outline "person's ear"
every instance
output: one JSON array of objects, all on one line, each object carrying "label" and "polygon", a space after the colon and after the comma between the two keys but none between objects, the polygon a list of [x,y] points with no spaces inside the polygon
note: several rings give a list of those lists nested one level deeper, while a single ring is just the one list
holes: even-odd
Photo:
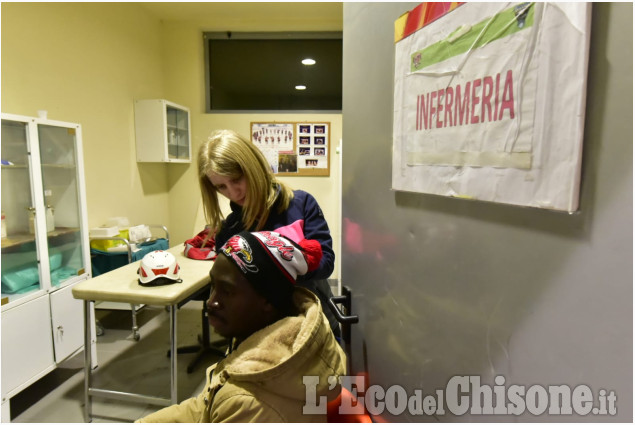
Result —
[{"label": "person's ear", "polygon": [[261,306],[261,310],[264,316],[268,318],[268,321],[274,322],[280,318],[280,312],[275,306],[265,299],[263,299],[263,303]]},{"label": "person's ear", "polygon": [[264,298],[263,297],[262,311],[266,313],[267,314],[271,314],[276,312],[277,311],[275,307],[267,300]]}]

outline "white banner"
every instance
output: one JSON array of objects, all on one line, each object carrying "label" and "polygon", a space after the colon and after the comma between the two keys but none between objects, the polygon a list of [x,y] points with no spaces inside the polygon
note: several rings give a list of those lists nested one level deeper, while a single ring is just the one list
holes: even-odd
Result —
[{"label": "white banner", "polygon": [[590,5],[586,3],[465,3],[396,43],[393,148],[393,189],[571,211],[577,210],[583,133],[590,18]]}]

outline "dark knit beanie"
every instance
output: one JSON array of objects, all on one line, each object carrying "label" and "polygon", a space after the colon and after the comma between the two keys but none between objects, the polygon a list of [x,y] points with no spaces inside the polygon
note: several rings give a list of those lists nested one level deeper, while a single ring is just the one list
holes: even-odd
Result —
[{"label": "dark knit beanie", "polygon": [[278,233],[269,231],[253,232],[243,231],[231,237],[223,246],[220,251],[235,264],[259,294],[265,298],[280,311],[286,311],[291,304],[293,290],[298,277],[316,269],[319,265],[322,255],[322,249],[318,241],[305,239],[296,243]]}]

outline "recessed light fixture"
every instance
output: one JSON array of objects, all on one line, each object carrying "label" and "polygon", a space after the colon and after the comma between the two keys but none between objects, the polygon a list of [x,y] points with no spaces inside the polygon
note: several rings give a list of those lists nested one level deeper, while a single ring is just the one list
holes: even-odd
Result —
[{"label": "recessed light fixture", "polygon": [[317,62],[316,61],[310,58],[305,58],[307,59],[303,59],[302,62],[303,65],[313,65]]},{"label": "recessed light fixture", "polygon": [[306,86],[302,85],[296,85],[295,88],[297,90],[305,90],[306,88]]}]

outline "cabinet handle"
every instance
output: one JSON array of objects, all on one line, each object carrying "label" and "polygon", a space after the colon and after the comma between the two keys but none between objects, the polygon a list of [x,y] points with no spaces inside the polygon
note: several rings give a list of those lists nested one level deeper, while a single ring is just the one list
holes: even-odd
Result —
[{"label": "cabinet handle", "polygon": [[63,329],[63,325],[62,327],[61,325],[57,327],[58,332],[61,338],[62,337],[63,337],[64,330]]}]

